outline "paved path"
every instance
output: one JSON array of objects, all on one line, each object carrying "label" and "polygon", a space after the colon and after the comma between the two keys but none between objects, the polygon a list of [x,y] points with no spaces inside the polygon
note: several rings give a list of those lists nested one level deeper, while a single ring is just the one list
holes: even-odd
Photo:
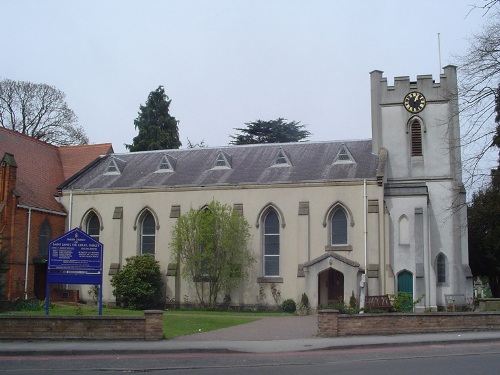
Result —
[{"label": "paved path", "polygon": [[195,334],[175,338],[176,341],[258,341],[281,340],[306,339],[315,338],[317,333],[317,315],[308,315],[306,316],[265,316],[254,322],[239,325],[207,332],[203,332]]}]

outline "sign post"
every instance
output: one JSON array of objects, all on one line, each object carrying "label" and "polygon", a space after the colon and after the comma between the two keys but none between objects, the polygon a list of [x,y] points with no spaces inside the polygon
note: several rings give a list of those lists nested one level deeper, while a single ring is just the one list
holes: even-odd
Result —
[{"label": "sign post", "polygon": [[46,315],[49,315],[50,295],[50,284],[68,284],[99,285],[99,315],[102,316],[102,282],[103,274],[102,270],[103,250],[103,244],[94,239],[86,233],[76,228],[49,243],[49,253],[46,288],[46,304],[45,309]]}]

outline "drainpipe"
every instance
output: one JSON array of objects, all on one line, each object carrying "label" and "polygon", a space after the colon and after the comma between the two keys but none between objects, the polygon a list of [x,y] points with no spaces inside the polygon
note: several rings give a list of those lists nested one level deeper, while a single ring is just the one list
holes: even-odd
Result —
[{"label": "drainpipe", "polygon": [[365,260],[364,258],[365,268],[365,280],[366,282],[367,274],[367,191],[366,178],[363,183],[364,185],[363,208],[364,228],[364,252]]},{"label": "drainpipe", "polygon": [[24,293],[24,299],[27,300],[28,298],[28,280],[29,260],[30,236],[31,218],[31,208],[32,207],[28,208],[28,217],[27,234],[26,253],[25,272]]},{"label": "drainpipe", "polygon": [[307,233],[307,237],[308,235],[307,242],[307,261],[309,262],[311,259],[311,224],[310,215],[308,212],[307,219],[307,226],[308,224]]},{"label": "drainpipe", "polygon": [[71,189],[70,194],[69,210],[68,217],[69,215],[68,224],[68,231],[71,230],[72,222],[72,212],[73,198],[73,194]]},{"label": "drainpipe", "polygon": [[[70,194],[69,210],[68,217],[69,215],[68,222],[68,231],[70,231],[72,227],[72,215],[73,197],[73,193],[71,189]],[[68,290],[69,288],[69,284],[65,284],[65,289]],[[102,305],[102,298],[100,298],[100,308]],[[102,284],[100,288],[100,294],[102,290]]]},{"label": "drainpipe", "polygon": [[[426,260],[425,264],[426,266],[424,271],[425,273],[425,290],[426,294],[425,299],[425,308],[431,308],[436,305],[436,304],[431,295],[431,269],[432,271],[431,262],[431,248],[430,229],[431,231],[430,222],[430,210],[427,204],[427,217],[426,215],[427,222],[426,228],[427,232],[424,244],[424,260]],[[435,290],[434,295],[438,294]],[[435,279],[434,284],[435,286]]]},{"label": "drainpipe", "polygon": [[28,210],[27,237],[26,251],[25,270],[25,277],[24,294],[24,298],[27,299],[28,282],[29,260],[30,234],[31,222],[31,216],[32,210],[39,212],[49,213],[55,215],[67,216],[63,213],[29,206],[23,205],[17,205],[18,208],[26,209]]},{"label": "drainpipe", "polygon": [[360,295],[360,309],[363,309],[365,306],[365,297],[367,294],[367,195],[366,178],[363,181],[363,213],[364,235],[364,273],[361,280],[360,286],[361,290]]}]

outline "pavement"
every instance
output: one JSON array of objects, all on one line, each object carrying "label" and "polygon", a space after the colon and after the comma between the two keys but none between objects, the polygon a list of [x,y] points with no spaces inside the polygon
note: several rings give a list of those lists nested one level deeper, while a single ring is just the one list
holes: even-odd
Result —
[{"label": "pavement", "polygon": [[159,341],[136,341],[65,340],[57,341],[53,340],[33,341],[22,340],[0,341],[0,356],[45,356],[68,355],[111,355],[185,353],[271,353],[294,352],[318,350],[347,349],[379,346],[440,345],[451,343],[478,342],[500,342],[500,331],[392,335],[394,336],[355,336],[328,338],[317,337],[317,315],[302,316],[265,317],[253,322],[232,327]]}]

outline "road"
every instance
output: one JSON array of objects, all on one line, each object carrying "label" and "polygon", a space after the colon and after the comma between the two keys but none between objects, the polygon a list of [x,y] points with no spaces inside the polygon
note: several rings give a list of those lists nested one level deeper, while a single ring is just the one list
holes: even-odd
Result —
[{"label": "road", "polygon": [[0,356],[0,374],[74,374],[78,375],[103,373],[109,375],[129,373],[222,375],[238,373],[238,375],[255,374],[279,374],[284,373],[288,375],[303,374],[311,375],[318,374],[351,374],[366,373],[371,375],[398,373],[422,375],[443,374],[500,374],[500,341],[496,342],[401,346],[342,349],[315,351],[260,354],[238,353],[201,353],[130,354],[124,355],[115,354],[64,356]]}]

